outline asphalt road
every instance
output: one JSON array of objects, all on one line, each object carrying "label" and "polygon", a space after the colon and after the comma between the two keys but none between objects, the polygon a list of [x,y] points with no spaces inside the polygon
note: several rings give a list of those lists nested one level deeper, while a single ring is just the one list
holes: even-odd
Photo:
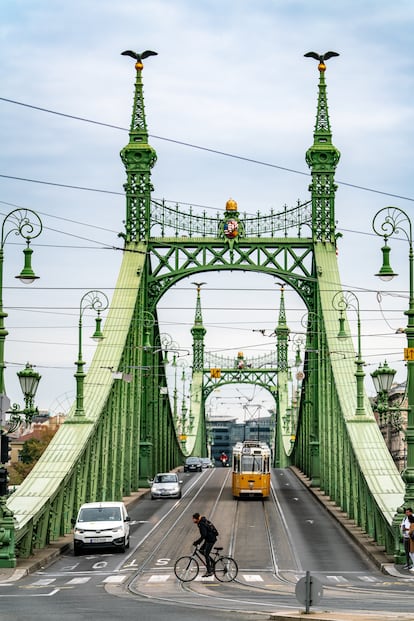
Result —
[{"label": "asphalt road", "polygon": [[[328,610],[352,613],[378,611],[377,621],[385,611],[412,613],[414,605],[414,577],[396,578],[383,575],[289,470],[275,470],[273,474],[273,495],[266,501],[251,500],[235,501],[231,494],[230,469],[216,468],[197,474],[181,473],[184,483],[182,500],[152,500],[146,495],[128,509],[132,519],[130,548],[125,554],[109,551],[94,551],[75,558],[71,549],[53,563],[15,582],[0,584],[0,621],[73,620],[82,621],[96,616],[103,620],[143,618],[147,621],[175,620],[251,619],[261,615],[266,619],[280,611],[293,615],[304,608],[296,599],[295,586],[308,570],[323,587],[322,600],[311,608],[313,614]],[[199,532],[190,519],[196,510],[212,519],[220,532],[219,543],[224,552],[237,560],[239,571],[236,581],[224,585],[213,578],[198,578],[192,583],[182,583],[174,576],[174,563],[179,556],[190,553]]]}]

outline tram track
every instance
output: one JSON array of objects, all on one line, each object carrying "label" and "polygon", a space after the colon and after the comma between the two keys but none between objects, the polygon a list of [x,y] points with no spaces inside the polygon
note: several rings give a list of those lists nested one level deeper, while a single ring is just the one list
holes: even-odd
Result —
[{"label": "tram track", "polygon": [[[303,572],[298,545],[291,541],[289,525],[292,518],[283,512],[283,498],[277,488],[279,481],[275,481],[268,499],[233,499],[229,482],[230,470],[212,469],[195,478],[186,489],[181,500],[175,503],[135,548],[130,556],[136,560],[139,567],[126,585],[131,595],[199,607],[234,609],[244,609],[254,600],[256,605],[263,610],[276,602],[283,606],[296,605],[295,588],[298,578]],[[193,511],[199,511],[214,521],[220,532],[219,546],[223,545],[223,554],[232,556],[239,565],[239,573],[235,581],[228,583],[206,580],[183,583],[173,578],[175,559],[190,552],[189,541],[198,537],[190,521]],[[350,584],[342,585],[324,585],[324,601],[346,606],[352,597],[370,598],[375,597],[385,605],[389,598],[395,599],[395,592],[381,589],[381,584],[374,586]],[[407,601],[412,595],[408,589],[398,591],[402,601]],[[160,577],[159,586],[150,584],[148,577],[156,575]],[[263,582],[249,581],[248,575],[261,575]],[[280,490],[287,490],[287,483],[283,480]],[[298,492],[289,490],[287,500]],[[168,583],[161,580],[162,575],[169,576]],[[306,523],[304,515],[300,521]]]}]

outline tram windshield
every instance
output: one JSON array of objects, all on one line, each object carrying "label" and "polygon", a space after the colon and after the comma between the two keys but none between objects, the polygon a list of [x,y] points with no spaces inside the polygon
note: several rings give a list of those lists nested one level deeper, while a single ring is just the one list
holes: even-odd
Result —
[{"label": "tram windshield", "polygon": [[263,459],[261,455],[242,455],[241,463],[241,467],[242,471],[247,472],[261,472],[263,469]]}]

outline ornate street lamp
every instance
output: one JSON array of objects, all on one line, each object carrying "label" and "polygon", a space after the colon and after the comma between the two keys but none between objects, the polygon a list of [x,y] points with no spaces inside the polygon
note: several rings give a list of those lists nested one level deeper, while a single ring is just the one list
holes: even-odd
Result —
[{"label": "ornate street lamp", "polygon": [[177,367],[176,354],[174,354],[173,357],[173,361],[171,365],[174,369],[174,379],[173,402],[173,416],[174,424],[177,425],[178,419],[178,405],[177,382]]},{"label": "ornate street lamp", "polygon": [[76,405],[75,416],[84,416],[84,407],[83,400],[84,394],[83,390],[84,386],[84,380],[86,376],[83,369],[85,363],[82,358],[82,320],[85,310],[90,309],[96,311],[97,315],[95,319],[95,331],[92,337],[97,343],[104,338],[101,329],[101,323],[102,319],[100,314],[108,308],[109,302],[107,297],[102,291],[92,290],[86,293],[82,298],[80,304],[78,335],[78,358],[76,364],[77,369],[75,374],[76,382]]},{"label": "ornate street lamp", "polygon": [[383,395],[387,397],[390,390],[394,381],[396,370],[389,367],[385,360],[383,367],[381,364],[379,366],[371,375],[377,395]]},{"label": "ornate street lamp", "polygon": [[28,362],[23,370],[19,371],[17,374],[24,397],[25,406],[23,410],[21,410],[19,404],[13,404],[12,408],[10,411],[10,418],[7,426],[8,430],[7,433],[10,433],[16,430],[18,426],[22,424],[24,415],[24,423],[29,426],[34,416],[38,413],[38,408],[34,408],[34,400],[41,377],[41,375],[34,370],[32,365]]},{"label": "ornate street lamp", "polygon": [[5,393],[4,374],[5,365],[4,360],[4,349],[5,339],[8,333],[4,325],[4,320],[7,316],[3,309],[3,275],[4,253],[4,247],[8,237],[12,234],[20,236],[26,240],[26,247],[23,251],[24,255],[24,266],[21,272],[17,277],[25,284],[31,284],[38,278],[35,274],[31,266],[31,256],[33,251],[30,247],[31,240],[36,238],[42,233],[42,223],[39,217],[34,211],[27,209],[16,209],[9,213],[4,219],[1,227],[0,250],[0,392],[1,396]]},{"label": "ornate street lamp", "polygon": [[357,400],[356,415],[365,415],[364,402],[364,380],[365,374],[363,370],[364,363],[361,352],[361,333],[360,310],[359,301],[356,295],[351,291],[340,291],[333,296],[332,303],[333,308],[340,312],[339,323],[339,329],[338,338],[348,338],[344,328],[344,311],[348,309],[352,309],[356,311],[357,315],[357,347],[356,370],[355,374],[357,386]]},{"label": "ornate street lamp", "polygon": [[306,340],[304,335],[299,333],[298,333],[293,336],[293,343],[295,347],[295,360],[294,365],[297,369],[302,364],[301,353],[302,348],[304,347],[305,343]]},{"label": "ornate street lamp", "polygon": [[[30,284],[38,278],[33,271],[31,264],[31,256],[33,251],[30,247],[31,240],[39,236],[42,231],[42,223],[39,217],[34,211],[27,209],[15,209],[5,216],[2,223],[0,241],[0,398],[1,408],[0,417],[2,421],[11,402],[5,393],[4,371],[5,367],[4,356],[5,339],[8,333],[4,325],[4,320],[7,316],[3,308],[3,281],[4,247],[8,238],[12,233],[26,239],[26,247],[23,251],[24,255],[24,266],[21,272],[17,277],[25,284]],[[0,567],[16,567],[14,532],[14,519],[12,513],[6,506],[7,483],[8,479],[6,468],[0,466],[0,527],[2,550],[0,561]],[[13,421],[9,421],[8,431],[12,430],[13,426],[20,424],[22,412],[18,406],[13,406],[12,413]],[[1,432],[1,439],[8,453],[8,441],[7,434]],[[26,417],[32,415],[32,401],[29,408],[26,401],[26,412],[22,410]]]},{"label": "ornate street lamp", "polygon": [[[1,448],[0,469],[0,528],[2,547],[1,546],[2,553],[0,559],[0,567],[16,567],[15,546],[15,527],[13,514],[6,504],[8,489],[8,472],[5,466],[9,460],[10,440],[7,435],[17,429],[17,427],[23,423],[30,424],[34,415],[39,411],[34,407],[33,402],[41,377],[28,362],[25,369],[17,373],[24,396],[25,406],[23,410],[15,403],[10,411],[10,418],[0,431]],[[5,401],[10,402],[6,397]]]},{"label": "ornate street lamp", "polygon": [[396,370],[389,367],[385,360],[384,365],[380,365],[371,375],[377,395],[377,401],[374,407],[379,415],[379,421],[381,432],[385,427],[385,437],[388,450],[393,456],[392,445],[392,429],[400,431],[402,427],[401,416],[395,414],[396,412],[400,413],[404,409],[399,406],[389,406],[389,392],[394,381]]},{"label": "ornate street lamp", "polygon": [[405,485],[405,491],[404,502],[405,506],[411,506],[414,502],[414,261],[412,227],[411,220],[404,211],[396,207],[388,206],[377,212],[373,219],[372,227],[375,233],[384,238],[384,244],[382,248],[383,258],[383,264],[377,275],[383,280],[390,280],[397,275],[391,268],[389,260],[390,249],[387,244],[389,237],[403,233],[409,244],[408,258],[409,262],[409,307],[404,313],[408,319],[407,326],[405,330],[407,337],[407,346],[404,350],[404,359],[407,363],[407,426],[406,430],[407,452],[407,464],[402,474]]}]

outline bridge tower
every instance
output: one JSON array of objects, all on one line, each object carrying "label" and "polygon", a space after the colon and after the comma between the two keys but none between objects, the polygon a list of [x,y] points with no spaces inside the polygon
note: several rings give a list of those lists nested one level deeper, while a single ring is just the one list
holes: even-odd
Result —
[{"label": "bridge tower", "polygon": [[[277,429],[279,464],[297,466],[360,526],[388,549],[394,545],[393,517],[403,498],[404,485],[382,438],[366,394],[357,409],[354,347],[351,339],[338,339],[338,316],[331,302],[341,286],[336,254],[335,203],[335,171],[340,155],[332,142],[326,94],[325,63],[317,54],[319,75],[316,124],[306,159],[311,172],[310,200],[252,216],[240,213],[236,201],[228,200],[223,212],[212,218],[203,211],[151,198],[151,171],[157,155],[148,142],[142,82],[142,55],[131,54],[137,61],[133,109],[128,143],[120,153],[126,172],[126,214],[123,233],[124,253],[120,272],[103,330],[105,339],[98,345],[85,382],[83,422],[76,422],[75,405],[36,466],[6,504],[16,523],[16,545],[22,558],[71,531],[71,518],[81,503],[91,500],[117,500],[146,484],[154,472],[178,467],[187,454],[204,454],[206,444],[205,401],[214,387],[228,383],[250,381],[278,395]],[[168,290],[184,278],[196,279],[210,271],[260,273],[284,282],[277,330],[279,349],[270,358],[244,359],[240,368],[233,360],[213,359],[204,349],[205,330],[201,317],[200,282],[197,286],[195,321],[192,330],[194,356],[190,398],[191,426],[184,445],[180,442],[168,396],[163,340],[158,323],[157,304]],[[283,416],[287,411],[287,349],[288,335],[284,295],[286,287],[297,293],[307,310],[305,361],[300,403],[288,438],[283,426]],[[221,371],[211,378],[210,368]],[[343,327],[350,333],[346,319]]]}]

